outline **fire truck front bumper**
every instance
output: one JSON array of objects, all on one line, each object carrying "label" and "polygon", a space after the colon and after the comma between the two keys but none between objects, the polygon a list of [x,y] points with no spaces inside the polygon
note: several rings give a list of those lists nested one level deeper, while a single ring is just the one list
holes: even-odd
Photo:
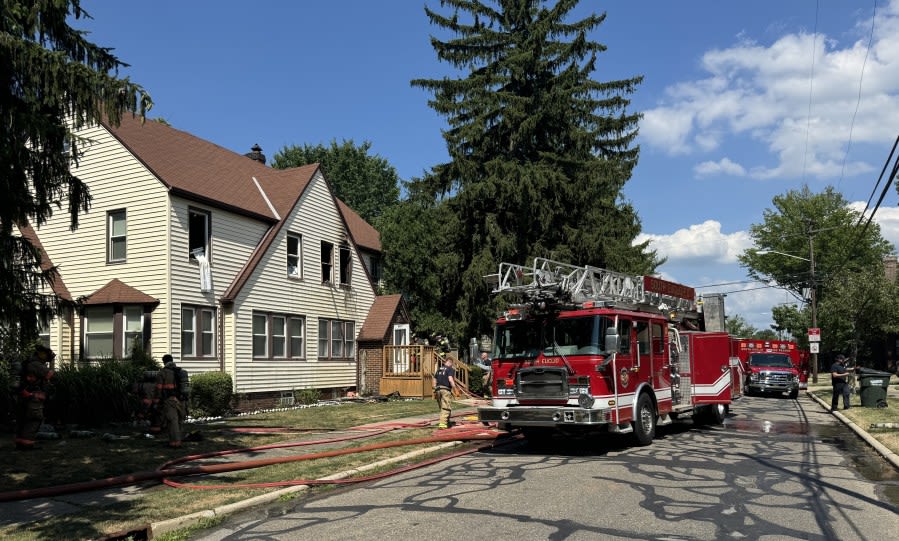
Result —
[{"label": "fire truck front bumper", "polygon": [[568,426],[597,426],[606,425],[611,422],[612,414],[612,409],[587,409],[576,407],[542,407],[513,406],[509,407],[482,407],[478,409],[479,422],[495,422],[502,426],[508,427],[517,426],[553,427]]}]

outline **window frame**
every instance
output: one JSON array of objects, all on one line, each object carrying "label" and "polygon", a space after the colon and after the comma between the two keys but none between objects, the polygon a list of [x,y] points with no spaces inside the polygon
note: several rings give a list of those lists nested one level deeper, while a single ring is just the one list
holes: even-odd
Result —
[{"label": "window frame", "polygon": [[[135,336],[139,336],[141,340],[141,344],[143,347],[144,339],[144,310],[142,305],[128,304],[122,305],[121,314],[122,323],[121,326],[122,348],[122,358],[130,358],[132,341]],[[138,323],[136,332],[133,330],[129,331],[128,325],[129,321],[128,314],[129,309],[138,311]],[[129,340],[129,335],[132,335],[132,339]],[[115,319],[115,310],[114,312],[114,321]]]},{"label": "window frame", "polygon": [[209,211],[194,207],[188,207],[188,259],[191,261],[197,261],[193,251],[200,247],[195,241],[194,236],[194,217],[202,217],[204,221],[203,230],[203,246],[204,252],[207,262],[211,262],[211,249],[212,227],[211,212]]},{"label": "window frame", "polygon": [[339,284],[344,287],[349,287],[352,277],[352,259],[349,245],[344,245],[339,246]]},{"label": "window frame", "polygon": [[[306,316],[288,313],[257,311],[253,311],[253,322],[258,318],[265,318],[265,338],[266,350],[264,355],[257,354],[256,346],[257,340],[263,338],[263,334],[256,334],[254,325],[252,331],[253,343],[252,347],[254,360],[306,360],[305,343]],[[300,321],[300,336],[293,336],[291,325],[294,321]],[[275,334],[276,330],[275,322],[280,320],[283,324],[282,334]],[[294,349],[294,337],[299,339],[299,352]],[[281,351],[276,355],[278,341],[281,343]]]},{"label": "window frame", "polygon": [[[182,304],[181,309],[180,338],[181,357],[195,359],[217,359],[216,322],[217,313],[215,307],[198,305]],[[205,331],[202,324],[206,315],[210,322],[210,331]],[[210,350],[207,354],[205,346],[207,337],[210,341]],[[185,345],[188,341],[192,347],[189,352],[185,350]],[[185,329],[185,323],[189,318],[191,325],[190,329]],[[191,337],[189,341],[185,340],[185,333],[190,333]],[[190,312],[190,318],[185,317],[186,312]]]},{"label": "window frame", "polygon": [[[287,241],[286,245],[287,253],[286,259],[287,267],[287,274],[288,278],[303,279],[303,260],[302,255],[303,241],[303,236],[299,234],[288,232],[286,237]],[[293,239],[297,244],[295,253],[291,253],[291,248],[290,244]],[[292,259],[294,260],[294,265],[295,273],[290,273]]]},{"label": "window frame", "polygon": [[[106,223],[107,227],[106,242],[106,246],[107,264],[117,264],[127,262],[127,212],[125,208],[107,211]],[[114,242],[121,241],[124,247],[124,252],[123,256],[119,258],[114,256]],[[119,235],[115,234],[114,220],[117,216],[121,216],[121,221],[124,232]]]},{"label": "window frame", "polygon": [[[355,359],[356,350],[355,329],[355,321],[324,318],[319,318],[318,355],[319,359],[326,360],[351,360]],[[340,339],[341,347],[341,356],[337,357],[334,356],[334,346],[335,340],[333,332],[335,328],[341,328],[342,339]],[[323,346],[327,347],[327,351],[323,351]]]},{"label": "window frame", "polygon": [[321,255],[320,260],[322,279],[322,284],[329,284],[333,283],[334,261],[334,244],[327,241],[321,241]]},{"label": "window frame", "polygon": [[[87,359],[100,359],[110,357],[115,358],[115,306],[112,304],[100,304],[86,307],[83,315],[84,319],[82,338],[82,343],[83,357]],[[109,337],[111,351],[100,354],[91,354],[91,341],[92,337],[96,339],[100,337]],[[109,313],[109,329],[101,331],[91,331],[90,326],[92,322],[102,318],[95,313],[102,311]],[[105,313],[101,315],[105,318]]]},{"label": "window frame", "polygon": [[[252,342],[252,355],[253,359],[264,359],[269,358],[269,354],[270,350],[269,345],[269,319],[266,313],[258,312],[254,311],[252,315],[252,324],[251,328]],[[256,323],[258,318],[262,318],[264,325],[263,333],[261,334],[257,332]],[[263,338],[264,349],[261,353],[257,353],[257,341],[259,337]]]}]

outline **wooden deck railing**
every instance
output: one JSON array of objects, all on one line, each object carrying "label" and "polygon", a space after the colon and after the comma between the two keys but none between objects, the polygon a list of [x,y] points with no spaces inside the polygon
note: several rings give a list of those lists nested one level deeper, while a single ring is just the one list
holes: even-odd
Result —
[{"label": "wooden deck railing", "polygon": [[[380,382],[380,395],[388,395],[396,392],[405,397],[430,397],[432,393],[431,378],[436,370],[438,359],[435,346],[414,345],[396,346],[389,345],[384,347],[383,354],[383,376]],[[468,383],[468,366],[458,360],[453,352],[448,354],[454,361],[457,382],[467,389]]]}]

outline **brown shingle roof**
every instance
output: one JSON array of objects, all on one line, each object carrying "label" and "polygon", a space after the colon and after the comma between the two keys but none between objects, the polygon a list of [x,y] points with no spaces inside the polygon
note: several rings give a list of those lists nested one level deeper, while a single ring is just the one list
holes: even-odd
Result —
[{"label": "brown shingle roof", "polygon": [[[45,250],[36,232],[30,224],[26,222],[22,224],[17,224],[20,232],[24,238],[28,240],[40,253],[41,262],[40,268],[44,271],[51,269],[54,265]],[[57,268],[56,275],[52,280],[50,285],[54,293],[60,298],[66,300],[71,301],[72,297],[63,280],[60,272]]]},{"label": "brown shingle roof", "polygon": [[359,332],[358,341],[387,341],[388,336],[394,317],[400,309],[404,306],[401,302],[402,296],[397,294],[376,297],[374,302],[362,327]]},{"label": "brown shingle roof", "polygon": [[104,286],[88,296],[84,303],[86,305],[117,304],[154,304],[160,301],[122,282],[116,278],[112,280]]},{"label": "brown shingle roof", "polygon": [[[156,121],[149,121],[143,124],[135,117],[124,116],[119,127],[103,125],[173,193],[185,197],[267,221],[272,225],[247,263],[223,295],[223,301],[233,301],[283,226],[283,219],[292,211],[300,197],[319,168],[316,164],[281,170],[271,168],[257,161]],[[380,252],[381,248],[378,232],[341,201],[335,199],[350,235],[359,247]]]},{"label": "brown shingle roof", "polygon": [[372,251],[381,252],[380,236],[378,231],[363,219],[340,199],[335,198],[340,211],[344,217],[346,224],[355,243],[362,248]]}]

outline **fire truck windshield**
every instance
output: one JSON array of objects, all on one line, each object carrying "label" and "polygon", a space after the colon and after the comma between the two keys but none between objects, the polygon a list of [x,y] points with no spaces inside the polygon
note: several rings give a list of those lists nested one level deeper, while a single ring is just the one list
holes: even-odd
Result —
[{"label": "fire truck windshield", "polygon": [[543,318],[504,322],[497,326],[494,344],[494,358],[504,359],[525,358],[535,358],[541,351],[544,356],[590,355],[602,354],[604,337],[607,328],[614,327],[612,320],[605,316],[588,315],[584,316],[557,318]]},{"label": "fire truck windshield", "polygon": [[775,354],[752,354],[749,359],[749,366],[764,367],[793,367],[792,363],[787,355],[779,354]]}]

